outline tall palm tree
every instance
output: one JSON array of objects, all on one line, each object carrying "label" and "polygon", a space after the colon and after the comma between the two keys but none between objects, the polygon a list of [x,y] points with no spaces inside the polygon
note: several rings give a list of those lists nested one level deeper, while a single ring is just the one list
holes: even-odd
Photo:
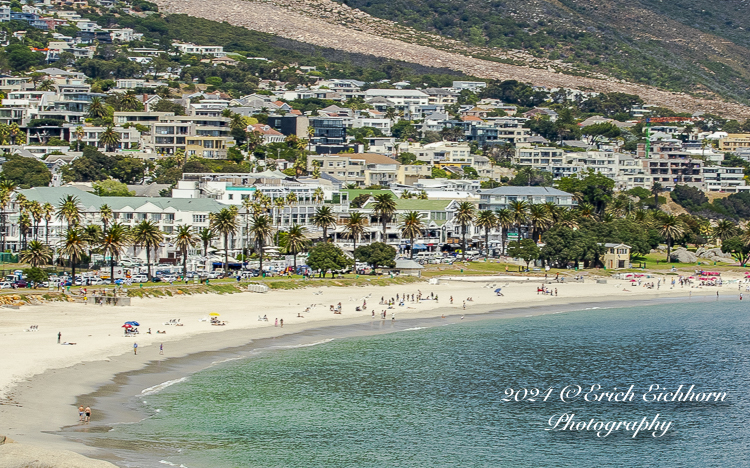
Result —
[{"label": "tall palm tree", "polygon": [[317,227],[323,229],[323,241],[326,242],[327,240],[327,232],[328,228],[336,225],[336,217],[332,212],[330,206],[323,206],[318,208],[312,218],[312,223]]},{"label": "tall palm tree", "polygon": [[183,278],[186,278],[187,272],[187,260],[189,249],[195,247],[198,242],[198,237],[194,234],[190,225],[178,225],[175,237],[175,247],[181,252],[183,259]]},{"label": "tall palm tree", "polygon": [[134,92],[129,91],[124,94],[120,96],[118,101],[121,111],[136,111],[141,107],[141,103],[136,96]]},{"label": "tall palm tree", "polygon": [[594,206],[589,203],[582,203],[577,206],[577,211],[579,218],[584,219],[594,219],[595,210]]},{"label": "tall palm tree", "polygon": [[82,216],[79,206],[78,207],[79,202],[78,198],[72,195],[67,195],[59,201],[57,218],[62,221],[66,221],[68,229],[75,228],[80,223]]},{"label": "tall palm tree", "polygon": [[39,267],[50,263],[52,256],[51,250],[47,246],[36,240],[29,242],[26,250],[22,251],[19,256],[19,260],[23,263],[28,263],[33,267]]},{"label": "tall palm tree", "polygon": [[543,231],[549,228],[552,224],[552,219],[548,211],[544,205],[540,204],[532,204],[529,208],[529,220],[532,230],[532,238],[536,241],[538,241]]},{"label": "tall palm tree", "polygon": [[80,230],[74,227],[68,229],[66,236],[61,242],[60,250],[61,254],[69,259],[71,264],[71,275],[74,282],[75,279],[75,266],[76,264],[84,254],[86,249],[86,242]]},{"label": "tall palm tree", "polygon": [[518,231],[518,238],[520,241],[521,235],[521,227],[527,223],[528,219],[528,203],[524,200],[516,200],[510,202],[509,206],[513,219],[514,224]]},{"label": "tall palm tree", "polygon": [[314,202],[317,203],[323,203],[325,196],[324,191],[319,187],[314,190],[312,197]]},{"label": "tall palm tree", "polygon": [[43,217],[42,206],[38,201],[34,200],[29,203],[28,208],[28,212],[32,220],[33,232],[34,236],[34,240],[38,240],[39,226]]},{"label": "tall palm tree", "polygon": [[0,243],[0,250],[5,251],[6,226],[6,215],[5,210],[11,202],[13,193],[16,189],[16,185],[11,182],[7,180],[0,182],[0,221],[2,224],[1,228],[2,240]]},{"label": "tall palm tree", "polygon": [[244,235],[244,239],[243,246],[244,244],[244,249],[248,249],[250,235],[249,234],[249,223],[251,214],[253,207],[254,203],[249,197],[242,200],[241,206],[244,211],[243,215],[245,223]]},{"label": "tall palm tree", "polygon": [[422,235],[424,227],[424,223],[420,213],[416,211],[409,211],[403,215],[400,228],[402,236],[408,237],[410,240],[410,258],[413,259],[414,253],[414,238]]},{"label": "tall palm tree", "polygon": [[286,203],[291,206],[295,204],[298,200],[296,193],[290,191],[287,195],[286,198]]},{"label": "tall palm tree", "polygon": [[296,274],[297,260],[297,253],[304,249],[307,242],[307,239],[305,235],[306,228],[295,223],[288,231],[287,236],[287,249],[293,254],[293,263],[294,271]]},{"label": "tall palm tree", "polygon": [[28,212],[24,211],[19,215],[18,222],[19,230],[21,234],[22,238],[22,249],[25,249],[28,236],[28,234],[32,226],[32,221],[30,216]]},{"label": "tall palm tree", "polygon": [[677,216],[670,214],[663,214],[658,221],[658,228],[661,235],[664,236],[667,242],[667,261],[670,262],[672,241],[676,238],[682,236],[684,232],[684,228],[681,221],[679,220]]},{"label": "tall palm tree", "polygon": [[469,224],[474,220],[475,214],[475,206],[470,202],[460,202],[454,216],[455,221],[461,226],[462,236],[462,257],[465,261],[466,245],[466,235]]},{"label": "tall palm tree", "polygon": [[722,242],[729,238],[734,236],[737,232],[737,228],[736,224],[728,220],[724,219],[717,222],[717,225],[713,229],[713,233],[714,237]]},{"label": "tall palm tree", "polygon": [[561,211],[558,219],[556,224],[572,229],[578,229],[579,225],[576,215],[576,213],[572,210],[566,208]]},{"label": "tall palm tree", "polygon": [[163,240],[164,236],[155,223],[148,220],[144,220],[139,223],[133,228],[132,235],[132,240],[135,245],[146,249],[147,273],[147,278],[150,283],[151,279],[151,251],[158,249],[159,245]]},{"label": "tall palm tree", "polygon": [[109,152],[114,152],[115,148],[120,142],[120,134],[114,130],[113,126],[109,125],[101,134],[99,139],[99,143],[104,146],[105,150]]},{"label": "tall palm tree", "polygon": [[45,221],[45,242],[49,247],[49,228],[50,222],[54,216],[55,210],[54,206],[51,203],[47,202],[42,205],[42,215]]},{"label": "tall palm tree", "polygon": [[229,237],[231,235],[235,235],[238,227],[237,223],[236,212],[228,208],[223,208],[218,212],[209,214],[210,224],[210,228],[215,234],[223,237],[225,254],[224,257],[224,272],[228,273],[229,269],[228,265]]},{"label": "tall palm tree", "polygon": [[89,105],[88,115],[92,118],[103,118],[107,116],[107,111],[106,107],[104,103],[100,97],[93,97]]},{"label": "tall palm tree", "polygon": [[99,245],[101,241],[102,233],[101,228],[97,225],[92,224],[92,225],[85,226],[82,230],[82,234],[89,248],[88,253],[90,258],[92,254],[92,249]]},{"label": "tall palm tree", "polygon": [[351,212],[349,217],[344,226],[345,231],[348,237],[352,239],[354,248],[356,251],[356,243],[359,238],[364,234],[365,230],[365,217],[359,212]]},{"label": "tall palm tree", "polygon": [[205,228],[199,231],[198,236],[202,244],[203,248],[203,255],[207,260],[207,250],[215,236],[213,232],[209,228]]},{"label": "tall palm tree", "polygon": [[99,209],[100,214],[100,218],[102,222],[103,232],[106,234],[108,227],[109,222],[113,219],[113,212],[111,208],[107,204],[103,204]]},{"label": "tall palm tree", "polygon": [[396,210],[396,202],[393,196],[389,191],[385,193],[379,194],[374,197],[375,201],[373,205],[373,211],[376,216],[378,216],[382,225],[382,241],[387,243],[387,223],[391,221]]},{"label": "tall palm tree", "polygon": [[477,215],[476,219],[476,223],[477,227],[484,229],[485,233],[485,245],[486,253],[485,258],[489,257],[489,234],[490,230],[494,228],[498,224],[498,220],[496,215],[493,211],[489,210],[481,210]]},{"label": "tall palm tree", "polygon": [[76,151],[80,151],[80,148],[82,140],[85,134],[85,132],[82,126],[77,126],[74,131],[74,135],[76,138]]},{"label": "tall palm tree", "polygon": [[118,260],[123,250],[130,242],[130,234],[125,226],[115,221],[100,238],[100,248],[104,257],[109,256],[110,258],[111,279],[114,283],[114,267]]},{"label": "tall palm tree", "polygon": [[260,261],[259,274],[263,274],[263,258],[265,242],[272,237],[273,229],[273,224],[269,215],[263,214],[259,214],[253,218],[250,228],[250,233],[254,240],[257,246]]},{"label": "tall palm tree", "polygon": [[274,218],[277,234],[280,229],[280,226],[282,221],[283,211],[287,203],[286,198],[280,196],[274,199],[273,204],[276,210],[276,214]]},{"label": "tall palm tree", "polygon": [[502,254],[505,257],[506,247],[506,243],[508,231],[514,224],[513,214],[508,208],[503,208],[496,212],[497,223],[501,230]]}]

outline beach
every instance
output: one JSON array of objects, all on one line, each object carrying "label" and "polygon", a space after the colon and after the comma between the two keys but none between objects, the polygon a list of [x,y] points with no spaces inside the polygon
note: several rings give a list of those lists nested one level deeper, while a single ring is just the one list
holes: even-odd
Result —
[{"label": "beach", "polygon": [[[20,443],[55,450],[71,450],[88,456],[98,456],[94,449],[54,434],[62,427],[78,424],[77,405],[79,398],[111,383],[115,376],[137,371],[154,362],[245,345],[250,342],[327,327],[347,327],[381,320],[380,313],[386,309],[386,321],[415,319],[460,320],[461,315],[478,314],[507,309],[509,316],[544,314],[556,306],[577,305],[583,308],[606,302],[631,303],[653,299],[715,296],[718,288],[670,288],[671,275],[644,279],[643,286],[609,278],[605,284],[589,279],[582,283],[549,281],[544,285],[552,294],[538,293],[544,278],[494,277],[467,277],[441,279],[438,284],[419,283],[381,287],[327,287],[323,281],[304,289],[258,293],[188,295],[160,298],[134,299],[130,308],[64,303],[52,303],[15,309],[0,309],[0,348],[4,363],[0,381],[0,433]],[[391,309],[380,303],[381,297],[387,300],[405,294],[418,296],[420,290],[423,301],[408,301]],[[138,321],[140,334],[135,337],[124,337],[122,326],[126,321]],[[737,295],[736,286],[728,285],[718,289],[724,297]],[[212,326],[208,320],[213,311],[226,326]],[[93,406],[92,421],[108,410]],[[661,288],[646,289],[645,282],[656,282],[662,280]],[[329,306],[342,304],[342,314],[332,313]],[[0,445],[0,466],[16,466],[7,463]],[[182,326],[164,324],[178,319]],[[24,331],[32,325],[38,326],[38,331]],[[276,325],[276,319],[283,320],[283,327]],[[367,310],[357,311],[363,305],[366,300]],[[133,351],[133,343],[138,343],[137,354]],[[494,293],[500,287],[504,296]],[[166,330],[166,334],[156,334],[157,330]],[[269,321],[258,321],[265,315]],[[436,293],[439,300],[430,299]]]}]

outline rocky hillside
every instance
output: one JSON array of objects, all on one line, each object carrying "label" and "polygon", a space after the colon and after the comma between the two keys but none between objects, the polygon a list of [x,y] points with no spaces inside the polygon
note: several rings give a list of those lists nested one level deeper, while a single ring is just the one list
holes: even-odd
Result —
[{"label": "rocky hillside", "polygon": [[680,92],[671,92],[643,84],[635,84],[591,70],[585,70],[560,58],[545,57],[518,49],[506,49],[469,43],[460,38],[454,39],[413,28],[391,21],[371,16],[364,12],[330,0],[271,0],[261,1],[229,0],[209,4],[200,0],[156,0],[159,7],[167,13],[181,13],[240,26],[319,46],[421,64],[427,66],[451,68],[472,76],[493,79],[514,79],[548,87],[566,87],[607,92],[617,91],[640,95],[646,102],[665,106],[683,112],[705,111],[735,118],[750,118],[750,108],[743,105],[723,102],[710,95],[702,98]]}]

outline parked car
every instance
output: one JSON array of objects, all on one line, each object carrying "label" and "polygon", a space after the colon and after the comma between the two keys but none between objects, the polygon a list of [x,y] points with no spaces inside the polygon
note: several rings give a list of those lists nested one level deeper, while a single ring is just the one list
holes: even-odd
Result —
[{"label": "parked car", "polygon": [[131,279],[133,283],[143,283],[148,282],[148,278],[147,275],[143,274],[136,274],[138,275],[133,275]]},{"label": "parked car", "polygon": [[12,283],[8,281],[2,281],[4,282],[0,282],[0,289],[13,289],[13,283]]},{"label": "parked car", "polygon": [[18,288],[24,288],[28,287],[28,283],[26,279],[18,279],[20,280],[16,280],[15,285]]},{"label": "parked car", "polygon": [[173,275],[166,275],[160,278],[164,282],[174,282],[179,281],[179,278],[177,276]]}]

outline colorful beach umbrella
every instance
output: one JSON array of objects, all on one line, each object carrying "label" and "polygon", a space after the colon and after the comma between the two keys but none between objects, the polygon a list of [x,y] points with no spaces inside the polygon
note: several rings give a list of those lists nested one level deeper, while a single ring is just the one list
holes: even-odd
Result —
[{"label": "colorful beach umbrella", "polygon": [[220,314],[215,312],[213,312],[208,315],[212,316],[220,316]]},{"label": "colorful beach umbrella", "polygon": [[127,323],[123,325],[122,328],[133,328],[133,326],[129,324],[127,324]]},{"label": "colorful beach umbrella", "polygon": [[133,326],[140,326],[140,324],[136,321],[128,321],[124,323]]}]

